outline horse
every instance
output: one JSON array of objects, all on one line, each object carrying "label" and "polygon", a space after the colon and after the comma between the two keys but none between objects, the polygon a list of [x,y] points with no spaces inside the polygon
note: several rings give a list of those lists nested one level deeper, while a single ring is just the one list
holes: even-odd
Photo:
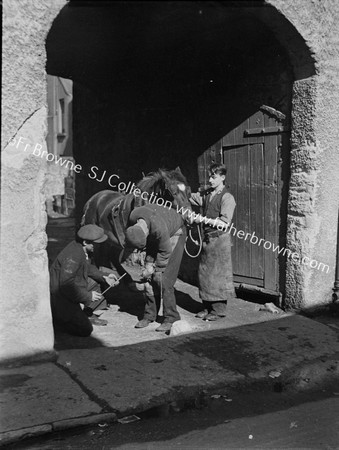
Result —
[{"label": "horse", "polygon": [[[129,216],[132,210],[147,203],[156,203],[165,207],[171,207],[180,212],[181,207],[185,211],[192,211],[191,205],[189,201],[191,190],[186,179],[178,166],[176,169],[172,170],[159,169],[146,175],[136,184],[127,183],[129,184],[121,183],[126,186],[124,191],[103,190],[93,195],[86,203],[84,207],[81,225],[91,224],[95,224],[103,228],[108,237],[107,241],[101,245],[96,257],[96,264],[116,269],[119,275],[127,274],[121,264],[121,260],[125,245],[125,234],[128,224]],[[133,280],[128,274],[124,278],[124,282],[128,283]]]}]

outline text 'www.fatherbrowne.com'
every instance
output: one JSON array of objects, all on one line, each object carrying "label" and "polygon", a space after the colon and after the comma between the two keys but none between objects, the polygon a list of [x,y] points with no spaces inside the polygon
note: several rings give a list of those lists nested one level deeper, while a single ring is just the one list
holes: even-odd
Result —
[{"label": "text 'www.fatherbrowne.com'", "polygon": [[312,268],[316,268],[318,270],[329,272],[330,268],[328,265],[306,256],[302,257],[299,253],[293,252],[289,249],[280,246],[255,235],[255,232],[249,233],[242,230],[237,230],[233,223],[229,224],[223,221],[218,218],[214,219],[208,218],[187,208],[177,207],[177,212],[187,218],[196,223],[200,223],[214,227],[216,227],[219,231],[231,233],[239,239],[248,240],[251,244],[261,246],[261,243],[266,250],[271,250],[275,253],[285,256],[287,252],[287,257],[291,259],[295,262],[300,262],[304,265],[308,265]]}]

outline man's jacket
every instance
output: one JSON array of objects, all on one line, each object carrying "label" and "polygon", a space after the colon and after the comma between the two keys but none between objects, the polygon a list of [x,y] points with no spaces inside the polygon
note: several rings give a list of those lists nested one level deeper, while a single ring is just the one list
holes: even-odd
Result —
[{"label": "man's jacket", "polygon": [[81,244],[75,241],[69,244],[60,252],[50,269],[50,281],[51,303],[53,313],[58,319],[66,321],[70,319],[75,309],[79,308],[80,303],[87,305],[91,303],[92,295],[87,289],[89,277],[100,283],[104,282],[101,272],[86,259],[85,253]]},{"label": "man's jacket", "polygon": [[162,271],[166,268],[170,257],[172,253],[172,246],[170,238],[176,234],[184,225],[184,221],[181,215],[176,212],[173,208],[170,209],[165,207],[153,204],[149,204],[135,208],[131,213],[129,219],[129,226],[136,224],[138,219],[143,219],[147,224],[149,231],[149,235],[147,239],[146,250],[146,261],[155,261],[156,269]]}]

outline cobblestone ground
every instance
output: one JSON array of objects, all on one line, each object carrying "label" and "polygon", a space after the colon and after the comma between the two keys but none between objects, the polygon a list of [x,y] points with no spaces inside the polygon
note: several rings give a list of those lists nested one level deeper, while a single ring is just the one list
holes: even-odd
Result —
[{"label": "cobblestone ground", "polygon": [[[100,317],[108,321],[108,326],[95,326],[92,335],[87,338],[77,338],[57,331],[55,335],[55,349],[59,350],[76,348],[113,347],[160,339],[168,339],[167,335],[155,331],[162,318],[160,309],[158,321],[143,329],[135,329],[134,326],[143,313],[144,302],[142,293],[130,291],[127,287],[122,284],[112,289],[112,292],[108,298],[109,302],[109,308],[100,312]],[[243,325],[277,319],[277,315],[267,312],[259,311],[261,305],[240,299],[235,299],[229,302],[228,309],[228,316],[224,319],[214,322],[206,322],[195,318],[195,314],[202,309],[197,288],[178,279],[175,285],[175,291],[178,308],[182,320],[189,324],[190,332],[205,331],[222,328],[231,328]],[[50,219],[47,227],[48,241],[47,249],[50,263],[54,260],[57,255],[68,243],[74,239],[75,231],[75,222],[73,218],[63,217],[55,219]],[[138,267],[126,266],[126,269],[134,279],[138,277]],[[284,317],[289,314],[282,313],[279,317]]]}]

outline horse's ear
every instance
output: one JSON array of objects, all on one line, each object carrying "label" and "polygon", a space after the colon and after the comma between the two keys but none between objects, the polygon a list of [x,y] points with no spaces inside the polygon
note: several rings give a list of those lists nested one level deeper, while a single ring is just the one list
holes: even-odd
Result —
[{"label": "horse's ear", "polygon": [[168,179],[168,176],[165,170],[161,169],[159,169],[158,172],[158,181],[160,182],[165,180]]},{"label": "horse's ear", "polygon": [[177,166],[175,170],[177,172],[181,174],[182,174],[181,170],[179,166]]}]

